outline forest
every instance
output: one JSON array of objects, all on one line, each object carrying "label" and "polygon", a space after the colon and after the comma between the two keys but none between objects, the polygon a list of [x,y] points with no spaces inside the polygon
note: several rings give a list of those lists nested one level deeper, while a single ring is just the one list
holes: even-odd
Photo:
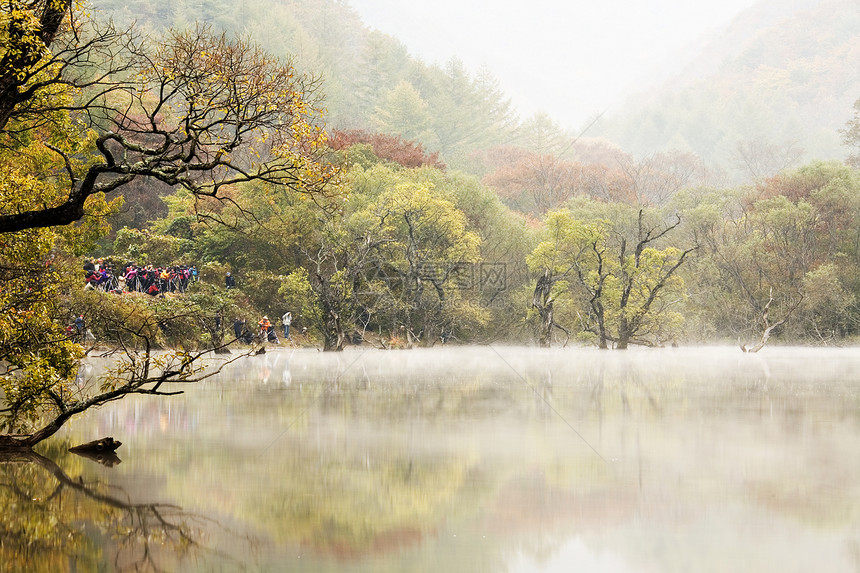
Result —
[{"label": "forest", "polygon": [[[334,352],[354,344],[384,349],[453,344],[591,345],[606,349],[725,343],[756,352],[769,342],[851,345],[860,333],[860,180],[857,158],[817,160],[736,184],[692,151],[655,151],[636,157],[609,141],[570,134],[543,115],[520,120],[488,70],[472,75],[456,60],[441,68],[412,59],[397,40],[363,28],[346,3],[329,0],[288,0],[263,9],[261,1],[151,2],[100,0],[89,10],[70,0],[13,1],[1,7],[3,58],[0,67],[0,335],[2,428],[27,447],[45,439],[75,414],[130,393],[169,394],[168,384],[193,382],[209,375],[200,362],[209,351],[245,352],[229,325],[292,312],[295,342]],[[110,289],[87,288],[82,265],[92,259],[119,275],[131,265],[198,269],[199,277],[185,292],[133,293],[119,281]],[[82,357],[95,352],[115,352],[120,364],[97,390],[86,395],[77,384]],[[860,105],[837,135],[851,153],[860,145]],[[783,150],[748,148],[747,166],[771,165]],[[71,329],[77,317],[85,322],[91,340]],[[235,288],[225,288],[226,273],[235,279]]]}]

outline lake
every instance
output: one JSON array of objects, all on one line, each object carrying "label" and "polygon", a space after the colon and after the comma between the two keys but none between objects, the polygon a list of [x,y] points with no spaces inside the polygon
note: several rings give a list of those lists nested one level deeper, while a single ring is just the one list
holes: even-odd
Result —
[{"label": "lake", "polygon": [[[857,571],[860,567],[860,349],[771,348],[750,356],[733,347],[614,351],[504,347],[450,347],[394,351],[352,349],[336,354],[283,348],[232,364],[220,375],[171,398],[131,397],[78,417],[39,451],[51,462],[0,464],[7,503],[0,542],[8,567],[48,571],[166,570],[171,571],[418,572],[730,572]],[[65,452],[67,446],[109,435],[123,442],[113,467]]]}]

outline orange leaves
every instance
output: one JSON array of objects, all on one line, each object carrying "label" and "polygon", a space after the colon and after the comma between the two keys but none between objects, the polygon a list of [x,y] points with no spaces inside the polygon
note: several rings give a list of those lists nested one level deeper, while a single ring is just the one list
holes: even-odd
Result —
[{"label": "orange leaves", "polygon": [[355,145],[368,144],[372,146],[374,153],[379,159],[391,161],[408,168],[430,166],[445,170],[445,164],[440,161],[438,152],[429,153],[424,150],[422,145],[415,141],[406,141],[402,137],[378,133],[373,133],[361,130],[334,130],[329,144],[332,149],[340,151],[346,150]]}]

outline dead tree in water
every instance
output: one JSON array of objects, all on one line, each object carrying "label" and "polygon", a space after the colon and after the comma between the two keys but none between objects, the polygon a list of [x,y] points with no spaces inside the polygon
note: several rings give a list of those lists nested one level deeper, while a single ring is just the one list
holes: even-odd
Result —
[{"label": "dead tree in water", "polygon": [[789,319],[791,315],[798,307],[803,299],[802,296],[793,304],[782,319],[773,324],[769,323],[769,310],[773,300],[773,290],[771,287],[768,301],[762,310],[762,320],[764,328],[759,341],[749,349],[745,344],[740,343],[740,347],[743,352],[755,353],[759,351],[766,345],[773,330],[783,324]]}]

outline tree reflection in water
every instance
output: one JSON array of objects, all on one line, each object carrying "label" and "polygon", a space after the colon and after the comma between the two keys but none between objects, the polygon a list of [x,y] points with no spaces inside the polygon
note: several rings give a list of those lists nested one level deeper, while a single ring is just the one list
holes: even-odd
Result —
[{"label": "tree reflection in water", "polygon": [[[4,571],[149,571],[175,570],[181,561],[204,554],[217,554],[203,544],[209,530],[220,525],[210,519],[186,512],[176,505],[156,503],[136,503],[123,491],[96,481],[88,483],[81,477],[73,477],[52,459],[31,451],[0,451],[0,507],[5,508],[0,523],[0,568]],[[60,450],[57,455],[68,466],[80,466],[82,461]],[[112,454],[98,462],[110,467],[120,460]]]}]

